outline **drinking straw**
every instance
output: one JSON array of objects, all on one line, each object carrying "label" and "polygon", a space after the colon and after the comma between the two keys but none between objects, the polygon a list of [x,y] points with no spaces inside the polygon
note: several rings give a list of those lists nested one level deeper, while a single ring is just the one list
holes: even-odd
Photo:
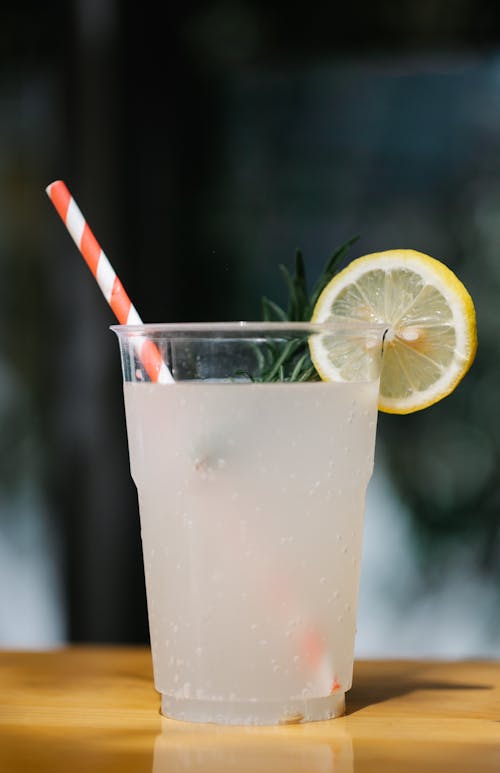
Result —
[{"label": "drinking straw", "polygon": [[[97,241],[65,183],[60,179],[48,185],[45,190],[87,264],[103,294],[121,325],[141,325],[142,321],[104,252]],[[133,342],[151,381],[162,383],[170,383],[174,380],[157,347],[152,341],[139,335]]]}]

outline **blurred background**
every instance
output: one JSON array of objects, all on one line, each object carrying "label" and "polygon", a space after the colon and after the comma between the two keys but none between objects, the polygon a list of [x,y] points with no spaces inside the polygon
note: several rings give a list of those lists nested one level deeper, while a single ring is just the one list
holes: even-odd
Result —
[{"label": "blurred background", "polygon": [[260,296],[286,299],[277,264],[292,265],[296,247],[303,249],[311,281],[335,247],[355,235],[360,236],[349,257],[395,247],[415,248],[443,260],[462,279],[477,304],[479,349],[475,364],[460,387],[442,403],[409,417],[380,415],[375,471],[368,495],[357,647],[358,656],[490,657],[500,655],[500,426],[499,403],[500,357],[500,12],[493,1],[441,0],[300,4],[220,0],[180,3],[157,16],[157,4],[96,0],[63,0],[46,4],[0,2],[0,647],[46,647],[65,642],[146,642],[148,633],[136,492],[129,474],[118,346],[108,327],[115,319],[43,191],[53,179],[65,179],[145,321],[260,319]]}]

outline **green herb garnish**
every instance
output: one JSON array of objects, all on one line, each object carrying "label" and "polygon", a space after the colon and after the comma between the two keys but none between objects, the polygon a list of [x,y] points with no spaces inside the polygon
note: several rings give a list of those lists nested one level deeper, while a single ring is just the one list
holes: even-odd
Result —
[{"label": "green herb garnish", "polygon": [[[345,256],[352,245],[360,237],[356,236],[345,243],[335,251],[326,263],[311,293],[308,292],[305,266],[302,251],[297,249],[295,260],[295,273],[293,277],[285,265],[278,266],[288,287],[288,302],[286,310],[267,297],[262,297],[262,306],[263,320],[269,322],[306,322],[310,321],[316,303],[323,289],[338,271],[340,262]],[[307,340],[302,339],[292,339],[283,346],[279,347],[275,344],[269,344],[265,351],[259,350],[258,353],[261,375],[258,381],[267,382],[285,381],[290,382],[316,381],[320,378],[311,360]]]}]

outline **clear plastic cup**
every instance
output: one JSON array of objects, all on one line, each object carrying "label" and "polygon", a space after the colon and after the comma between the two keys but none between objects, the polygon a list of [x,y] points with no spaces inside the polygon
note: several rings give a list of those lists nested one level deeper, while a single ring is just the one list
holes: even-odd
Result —
[{"label": "clear plastic cup", "polygon": [[[131,471],[138,492],[155,685],[160,694],[163,715],[188,721],[228,724],[285,724],[336,717],[344,713],[345,693],[351,688],[365,493],[373,468],[382,337],[380,326],[267,323],[202,323],[112,327],[120,342]],[[342,344],[355,336],[367,352],[356,382],[289,381],[300,373],[307,378],[309,341],[319,335]],[[147,337],[157,345],[176,383],[151,383],[137,354],[136,337]]]}]

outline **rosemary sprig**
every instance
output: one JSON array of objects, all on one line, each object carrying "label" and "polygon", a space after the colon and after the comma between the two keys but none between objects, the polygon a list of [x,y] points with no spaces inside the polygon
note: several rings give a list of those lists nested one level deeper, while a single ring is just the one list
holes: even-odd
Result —
[{"label": "rosemary sprig", "polygon": [[[262,297],[262,312],[264,321],[299,322],[306,322],[310,320],[316,303],[322,291],[339,269],[339,265],[351,247],[360,237],[356,236],[347,241],[337,249],[327,261],[311,292],[308,291],[304,259],[301,249],[296,251],[295,260],[295,272],[293,276],[284,264],[279,267],[288,289],[288,301],[286,311],[278,304],[266,297]],[[311,360],[307,340],[297,338],[289,341],[283,346],[279,347],[275,344],[269,344],[264,353],[260,350],[258,355],[260,361],[261,377],[257,380],[265,382],[285,381],[290,382],[299,382],[320,380]]]}]

